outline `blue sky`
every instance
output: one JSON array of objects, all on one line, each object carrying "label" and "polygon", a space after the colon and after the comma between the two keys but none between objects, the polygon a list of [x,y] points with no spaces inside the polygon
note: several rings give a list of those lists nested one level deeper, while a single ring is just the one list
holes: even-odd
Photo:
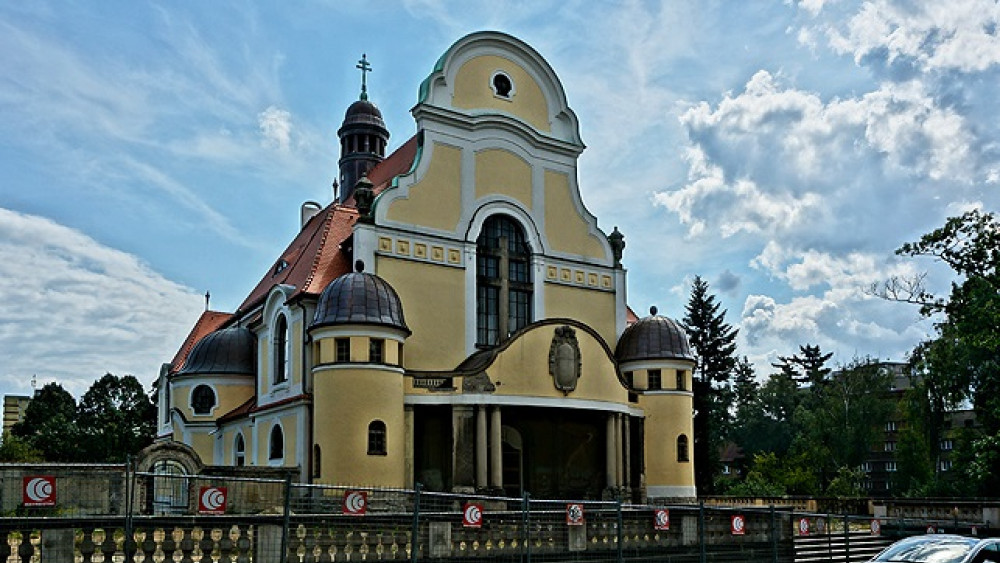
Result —
[{"label": "blue sky", "polygon": [[105,372],[134,374],[148,385],[174,352],[204,306],[204,291],[212,291],[212,309],[232,311],[295,233],[302,201],[330,202],[338,152],[335,134],[347,106],[358,94],[357,60],[364,51],[375,68],[369,77],[371,98],[384,111],[393,149],[415,132],[410,114],[420,82],[451,43],[473,30],[496,29],[517,36],[539,50],[560,76],[588,147],[579,162],[582,197],[607,233],[616,225],[625,235],[630,305],[642,314],[652,305],[679,319],[694,274],[705,277],[740,330],[740,351],[760,366],[807,343],[818,344],[844,363],[857,354],[899,360],[931,330],[912,307],[879,301],[863,292],[872,281],[929,270],[932,287],[945,287],[948,275],[932,262],[897,259],[892,250],[971,207],[998,210],[1000,135],[998,4],[988,1],[813,0],[774,2],[437,1],[367,2],[37,2],[0,4],[0,206],[0,394],[30,393],[32,379],[61,382],[77,396]]}]

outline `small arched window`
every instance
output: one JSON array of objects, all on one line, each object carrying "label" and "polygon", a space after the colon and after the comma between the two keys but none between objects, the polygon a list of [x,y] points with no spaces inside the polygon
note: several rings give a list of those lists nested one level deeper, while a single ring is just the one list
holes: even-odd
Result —
[{"label": "small arched window", "polygon": [[202,384],[196,386],[193,390],[191,396],[191,404],[194,415],[209,415],[216,404],[216,397],[215,393],[210,386]]},{"label": "small arched window", "polygon": [[245,441],[242,433],[238,433],[236,437],[234,448],[234,458],[235,466],[244,466],[246,461],[245,450]]},{"label": "small arched window", "polygon": [[688,436],[681,434],[677,439],[677,462],[690,462]]},{"label": "small arched window", "polygon": [[279,424],[275,424],[272,428],[270,433],[269,456],[269,460],[279,460],[284,458],[284,441],[283,432]]},{"label": "small arched window", "polygon": [[384,422],[379,420],[375,420],[370,423],[368,429],[368,455],[387,455],[386,426]]},{"label": "small arched window", "polygon": [[277,384],[284,382],[288,379],[288,365],[291,354],[289,348],[290,340],[288,336],[288,324],[285,315],[278,315],[275,327],[274,346],[274,356],[275,360],[274,369],[274,383]]}]

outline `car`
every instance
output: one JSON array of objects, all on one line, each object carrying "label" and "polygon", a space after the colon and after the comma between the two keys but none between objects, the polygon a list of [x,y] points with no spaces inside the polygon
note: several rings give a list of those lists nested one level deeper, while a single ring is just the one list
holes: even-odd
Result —
[{"label": "car", "polygon": [[927,534],[905,538],[894,543],[872,558],[869,562],[894,563],[1000,563],[1000,538],[983,539],[947,534]]}]

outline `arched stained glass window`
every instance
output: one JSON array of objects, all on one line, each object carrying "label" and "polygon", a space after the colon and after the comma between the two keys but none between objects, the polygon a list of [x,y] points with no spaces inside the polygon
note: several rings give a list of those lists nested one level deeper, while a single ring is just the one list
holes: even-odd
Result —
[{"label": "arched stained glass window", "polygon": [[495,215],[486,219],[477,241],[477,345],[486,347],[497,345],[514,332],[530,323],[532,319],[532,290],[531,249],[526,240],[524,231],[519,223],[507,215]]}]

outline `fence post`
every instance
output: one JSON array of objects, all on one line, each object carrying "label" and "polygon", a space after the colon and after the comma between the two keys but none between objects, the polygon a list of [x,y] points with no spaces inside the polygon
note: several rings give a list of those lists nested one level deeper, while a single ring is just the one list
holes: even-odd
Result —
[{"label": "fence post", "polygon": [[833,523],[831,518],[831,514],[828,512],[826,514],[826,531],[828,551],[828,558],[831,562],[833,559],[832,543],[833,527]]},{"label": "fence post", "polygon": [[618,563],[623,563],[623,524],[622,501],[620,497],[617,500],[617,559]]},{"label": "fence post", "polygon": [[134,542],[134,534],[132,516],[133,510],[134,482],[134,472],[132,469],[132,455],[127,455],[126,459],[124,480],[125,498],[125,534],[123,550],[126,562],[132,560],[132,546]]},{"label": "fence post", "polygon": [[[776,524],[776,519],[775,506],[770,503],[770,532],[772,543],[772,563],[778,563],[778,536],[780,535]],[[794,512],[793,514],[793,523],[794,521]]]},{"label": "fence post", "polygon": [[844,526],[844,541],[845,561],[849,563],[851,559],[850,558],[850,553],[849,518],[849,514],[845,508],[843,524]]},{"label": "fence post", "polygon": [[292,475],[286,475],[283,520],[280,547],[280,562],[284,563],[287,559],[288,540],[290,524],[290,511],[292,484]]},{"label": "fence post", "polygon": [[707,558],[706,550],[705,509],[704,501],[699,501],[699,518],[698,522],[699,542],[699,559],[700,563],[705,563]]},{"label": "fence post", "polygon": [[531,563],[530,530],[530,494],[524,491],[522,505],[522,524],[523,536],[522,543],[525,556],[525,563]]},{"label": "fence post", "polygon": [[411,563],[416,563],[418,558],[419,531],[420,500],[421,496],[422,483],[415,483],[413,517],[411,532],[411,552],[410,557]]}]

